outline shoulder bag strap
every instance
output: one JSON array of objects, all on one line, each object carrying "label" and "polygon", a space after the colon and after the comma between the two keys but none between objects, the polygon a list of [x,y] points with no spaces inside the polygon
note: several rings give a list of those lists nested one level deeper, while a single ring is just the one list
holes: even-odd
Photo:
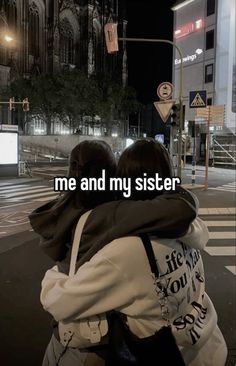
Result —
[{"label": "shoulder bag strap", "polygon": [[[141,234],[140,237],[143,243],[149,262],[151,268],[151,272],[154,274],[157,280],[160,276],[159,270],[157,264],[152,246],[150,239],[148,235],[149,234]],[[166,321],[168,327],[170,325],[169,314],[166,297],[164,295],[163,300],[159,299],[159,303],[161,308],[162,315],[162,319]]]},{"label": "shoulder bag strap", "polygon": [[141,234],[140,237],[142,241],[148,258],[152,273],[154,274],[156,278],[159,278],[159,272],[156,261],[154,253],[150,239],[148,235],[146,234]]},{"label": "shoulder bag strap", "polygon": [[92,210],[90,210],[81,216],[77,224],[73,240],[72,247],[70,263],[69,275],[70,277],[74,275],[75,273],[77,257],[80,243],[82,232],[86,221]]}]

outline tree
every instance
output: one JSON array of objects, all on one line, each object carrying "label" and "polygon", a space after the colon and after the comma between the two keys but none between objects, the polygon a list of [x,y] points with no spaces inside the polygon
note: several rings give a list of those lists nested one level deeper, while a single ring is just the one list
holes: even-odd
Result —
[{"label": "tree", "polygon": [[71,130],[73,130],[81,125],[84,116],[88,116],[92,125],[97,115],[106,126],[108,133],[110,132],[114,122],[123,124],[129,113],[135,112],[140,109],[140,105],[137,101],[134,89],[127,87],[123,87],[121,83],[113,80],[109,77],[105,75],[100,75],[89,77],[84,73],[76,69],[75,70],[52,74],[41,74],[28,79],[21,78],[13,81],[7,92],[8,96],[13,96],[22,100],[26,97],[29,97],[30,107],[30,116],[44,121],[47,127],[47,134],[51,134],[55,120],[59,120]]},{"label": "tree", "polygon": [[102,118],[106,125],[109,133],[114,122],[120,124],[122,128],[130,113],[134,113],[139,112],[142,108],[142,104],[137,101],[135,89],[129,86],[124,87],[120,81],[114,80],[109,76],[102,74],[96,76],[99,88],[100,88],[101,101],[98,107],[98,113]]},{"label": "tree", "polygon": [[39,74],[41,75],[34,76],[30,79],[25,79],[23,78],[17,79],[11,83],[10,88],[8,92],[21,100],[28,96],[30,104],[30,113],[31,117],[36,117],[45,122],[47,129],[47,134],[51,134],[51,129],[52,123],[56,117],[58,117],[60,102],[61,102],[59,94],[59,79],[57,75],[49,74]]},{"label": "tree", "polygon": [[64,73],[60,75],[60,89],[59,93],[62,101],[63,101],[60,106],[60,113],[63,122],[71,128],[78,127],[78,124],[81,124],[82,117],[85,115],[94,116],[97,112],[97,106],[100,100],[99,90],[95,79],[90,79],[82,72],[78,70],[73,71]]}]

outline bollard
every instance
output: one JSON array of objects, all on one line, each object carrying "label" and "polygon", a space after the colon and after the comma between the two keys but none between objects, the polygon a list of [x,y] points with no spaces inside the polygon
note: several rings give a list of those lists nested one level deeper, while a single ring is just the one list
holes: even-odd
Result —
[{"label": "bollard", "polygon": [[196,184],[195,183],[196,173],[196,167],[195,158],[193,158],[192,163],[192,185]]}]

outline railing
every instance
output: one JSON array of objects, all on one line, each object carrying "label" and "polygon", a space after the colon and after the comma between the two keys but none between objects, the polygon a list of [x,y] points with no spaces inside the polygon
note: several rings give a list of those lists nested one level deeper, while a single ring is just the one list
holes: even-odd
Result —
[{"label": "railing", "polygon": [[[229,153],[216,139],[212,140],[215,142],[213,143],[220,147],[221,150],[224,151],[227,156],[234,162],[236,162],[236,158]],[[214,150],[214,154],[215,156],[215,152]]]},{"label": "railing", "polygon": [[21,144],[20,147],[21,152],[22,156],[27,154],[32,156],[31,160],[35,162],[35,163],[41,159],[45,159],[50,162],[53,161],[58,160],[56,161],[65,160],[68,158],[67,156],[56,149],[51,148],[43,146],[37,145],[25,144]]}]

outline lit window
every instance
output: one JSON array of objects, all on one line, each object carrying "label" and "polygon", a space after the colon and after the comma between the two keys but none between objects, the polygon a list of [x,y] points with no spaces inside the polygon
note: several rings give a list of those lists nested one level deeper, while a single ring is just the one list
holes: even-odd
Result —
[{"label": "lit window", "polygon": [[195,29],[198,30],[202,28],[203,26],[203,20],[201,19],[199,19],[195,21]]},{"label": "lit window", "polygon": [[205,83],[213,82],[213,64],[209,64],[205,66]]}]

